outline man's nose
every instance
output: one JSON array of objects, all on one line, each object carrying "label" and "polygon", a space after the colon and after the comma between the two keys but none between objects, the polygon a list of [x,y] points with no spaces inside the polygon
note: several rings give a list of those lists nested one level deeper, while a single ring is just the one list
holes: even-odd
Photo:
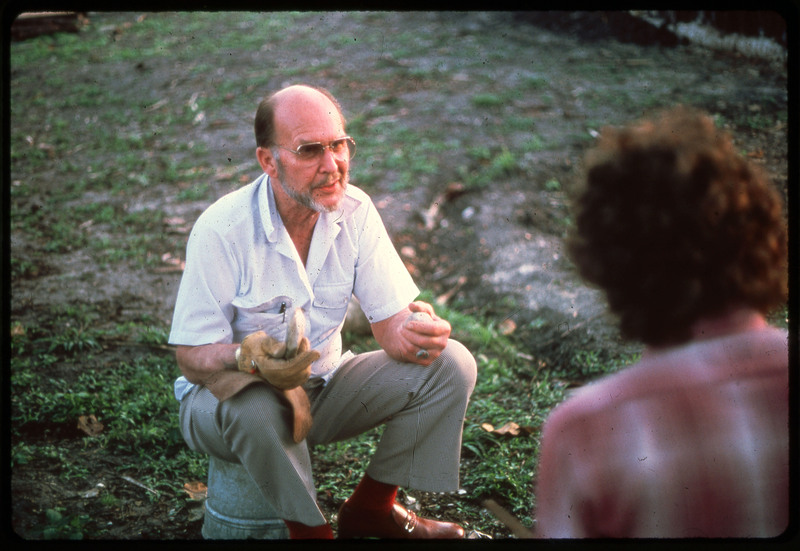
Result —
[{"label": "man's nose", "polygon": [[320,168],[322,171],[329,172],[336,171],[339,169],[338,162],[341,162],[341,159],[337,158],[330,148],[325,148],[322,154],[322,158],[320,162]]}]

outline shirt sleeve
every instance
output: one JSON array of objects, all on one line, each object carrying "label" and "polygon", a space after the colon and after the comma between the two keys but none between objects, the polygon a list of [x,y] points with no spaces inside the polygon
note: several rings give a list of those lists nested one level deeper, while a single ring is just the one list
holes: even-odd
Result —
[{"label": "shirt sleeve", "polygon": [[231,323],[234,313],[232,302],[236,295],[239,278],[239,262],[228,241],[213,228],[213,224],[206,223],[206,218],[201,215],[193,229],[187,244],[186,263],[177,296],[169,340],[169,344],[195,346],[214,343],[233,343],[233,334]]},{"label": "shirt sleeve", "polygon": [[362,309],[370,322],[374,323],[388,318],[403,309],[419,295],[419,290],[397,252],[374,204],[369,200],[359,240],[359,247],[354,286],[354,294],[359,299]]}]

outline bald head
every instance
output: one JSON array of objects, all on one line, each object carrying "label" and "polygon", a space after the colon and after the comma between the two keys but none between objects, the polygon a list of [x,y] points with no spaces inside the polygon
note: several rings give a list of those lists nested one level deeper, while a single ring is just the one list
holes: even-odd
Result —
[{"label": "bald head", "polygon": [[296,114],[306,112],[310,108],[328,108],[330,113],[335,113],[341,121],[342,129],[345,125],[345,120],[339,103],[330,92],[324,89],[307,85],[291,85],[276,92],[262,100],[257,109],[254,126],[256,142],[257,146],[267,148],[276,144],[277,137],[276,124],[291,124],[292,119]]}]

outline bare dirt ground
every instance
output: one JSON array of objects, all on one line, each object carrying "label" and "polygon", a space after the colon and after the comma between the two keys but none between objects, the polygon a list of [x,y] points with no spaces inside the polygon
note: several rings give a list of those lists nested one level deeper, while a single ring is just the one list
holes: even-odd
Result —
[{"label": "bare dirt ground", "polygon": [[[518,97],[505,108],[536,116],[536,132],[551,145],[520,160],[525,169],[473,192],[451,192],[459,178],[458,167],[467,161],[461,151],[443,153],[437,173],[425,184],[398,191],[380,187],[372,196],[420,285],[439,295],[449,293],[470,311],[480,312],[497,322],[512,319],[533,356],[556,364],[559,357],[581,347],[631,346],[621,341],[598,293],[581,284],[563,251],[568,186],[578,176],[583,153],[600,122],[622,123],[651,109],[650,93],[668,91],[678,98],[695,97],[695,104],[732,121],[744,121],[743,113],[765,115],[774,122],[756,128],[738,123],[732,128],[739,148],[767,168],[783,191],[787,187],[786,61],[765,60],[688,44],[660,45],[656,36],[641,32],[633,43],[624,33],[591,16],[556,21],[504,14],[462,15],[409,13],[395,16],[386,24],[417,29],[420,36],[444,31],[464,39],[478,35],[515,45],[518,56],[486,65],[498,83],[514,82],[522,71],[530,71],[536,60],[557,59],[535,69],[546,82],[546,94]],[[70,254],[28,258],[39,264],[38,276],[12,282],[12,318],[30,324],[55,301],[101,304],[110,322],[120,323],[146,312],[169,324],[180,273],[149,270],[98,269],[88,251],[74,250]],[[391,92],[399,98],[405,122],[423,126],[444,125],[448,132],[480,132],[495,121],[472,108],[468,99],[483,90],[471,89],[467,77],[455,73],[443,99],[443,88],[399,83]],[[184,512],[177,516],[144,498],[140,488],[117,479],[114,495],[123,496],[123,503],[108,521],[111,538],[179,539],[200,538],[200,520]],[[65,495],[54,474],[21,468],[14,473],[15,526],[24,532],[50,503],[80,502],[76,495]],[[93,68],[103,81],[121,89],[167,89],[176,77],[166,62],[137,71],[130,62]],[[225,124],[209,125],[193,139],[203,139],[215,149],[249,139],[251,113],[234,113]],[[153,187],[130,210],[156,204],[170,214],[192,222],[208,203],[175,201],[173,189]],[[11,255],[23,260],[33,248],[29,235],[11,235]],[[636,87],[620,83],[619,69],[641,68],[643,81]],[[614,103],[596,98],[595,91],[618,88],[629,100]],[[360,77],[354,79],[352,97],[339,97],[343,104],[358,110]],[[435,111],[445,102],[458,108],[450,121],[437,119]],[[350,58],[344,73],[356,78],[359,63],[370,63],[368,52],[363,60]],[[236,75],[252,61],[233,59],[225,74]],[[342,30],[351,24],[347,17],[331,15],[327,24]],[[238,184],[223,180],[213,184],[220,194]],[[109,350],[103,361],[110,362],[127,350]],[[11,205],[12,209],[37,209],[30,203]],[[446,63],[432,50],[430,63]],[[581,70],[591,60],[596,70]],[[508,135],[509,144],[524,138]],[[40,181],[46,194],[47,176]]]}]

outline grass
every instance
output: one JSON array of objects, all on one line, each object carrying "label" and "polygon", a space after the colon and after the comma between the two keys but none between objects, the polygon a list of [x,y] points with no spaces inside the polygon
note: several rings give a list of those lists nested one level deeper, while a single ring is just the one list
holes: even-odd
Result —
[{"label": "grass", "polygon": [[[86,479],[91,465],[77,460],[72,454],[71,439],[58,438],[69,433],[79,417],[93,415],[105,425],[101,434],[84,440],[85,449],[127,458],[118,468],[119,473],[131,475],[156,490],[172,496],[177,507],[182,503],[176,490],[186,480],[205,478],[206,458],[187,449],[176,428],[177,404],[169,389],[178,373],[173,354],[164,351],[168,329],[147,319],[99,330],[97,323],[100,313],[88,307],[68,307],[52,311],[52,325],[27,328],[18,323],[12,342],[11,379],[12,468],[43,460],[56,464],[56,471],[64,482]],[[101,364],[103,349],[118,345],[122,340],[141,353],[111,366]]]}]

